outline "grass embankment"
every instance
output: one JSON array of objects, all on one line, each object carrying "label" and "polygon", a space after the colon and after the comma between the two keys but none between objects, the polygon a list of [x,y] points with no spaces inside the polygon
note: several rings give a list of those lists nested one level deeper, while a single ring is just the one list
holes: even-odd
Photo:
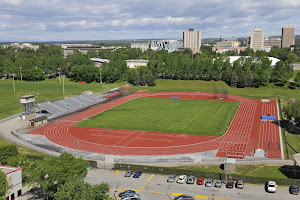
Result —
[{"label": "grass embankment", "polygon": [[39,97],[36,97],[36,102],[41,102],[47,100],[52,101],[62,99],[67,96],[78,94],[82,93],[84,91],[103,92],[102,86],[107,86],[111,89],[126,84],[126,82],[123,82],[111,84],[104,84],[106,83],[100,84],[95,82],[88,84],[81,84],[78,82],[73,82],[66,78],[64,82],[65,91],[64,95],[62,92],[63,88],[63,82],[59,83],[57,79],[48,79],[43,81],[35,82],[31,82],[25,81],[21,82],[18,80],[15,81],[16,92],[13,91],[13,83],[12,79],[6,80],[1,80],[0,83],[1,98],[0,99],[0,119],[4,118],[9,116],[20,112],[20,107],[18,93],[23,95],[30,92],[39,93]]},{"label": "grass embankment", "polygon": [[221,81],[213,81],[191,80],[180,80],[160,79],[156,80],[157,85],[154,87],[141,86],[132,88],[133,91],[140,91],[138,90],[153,92],[179,91],[213,92],[215,87],[217,87],[220,94],[222,91],[222,87],[228,90],[228,94],[232,94],[252,98],[277,98],[279,95],[288,98],[296,98],[296,100],[300,100],[300,90],[292,89],[288,88],[288,83],[287,87],[283,87],[275,86],[274,84],[270,84],[266,86],[258,88],[236,88],[228,86],[225,82]]},{"label": "grass embankment", "polygon": [[[293,166],[284,166],[268,164],[267,165],[257,164],[255,165],[237,165],[236,171],[228,174],[228,180],[237,181],[235,180],[241,179],[248,183],[265,184],[268,180],[272,180],[276,181],[280,185],[285,185],[300,184],[300,179],[292,179],[293,175]],[[205,179],[212,178],[218,180],[218,179],[225,180],[225,173],[223,169],[221,169],[220,165],[193,165],[173,167],[159,167],[138,165],[126,164],[115,164],[115,169],[124,170],[128,170],[129,165],[131,170],[141,170],[147,173],[164,174],[166,175],[175,174],[178,176],[182,174],[188,175],[193,175],[197,177],[201,177],[202,175]]]},{"label": "grass embankment", "polygon": [[75,124],[77,126],[117,129],[148,131],[173,133],[199,135],[220,136],[225,133],[240,103],[236,102],[195,100],[177,99],[144,98],[139,98],[126,103]]}]

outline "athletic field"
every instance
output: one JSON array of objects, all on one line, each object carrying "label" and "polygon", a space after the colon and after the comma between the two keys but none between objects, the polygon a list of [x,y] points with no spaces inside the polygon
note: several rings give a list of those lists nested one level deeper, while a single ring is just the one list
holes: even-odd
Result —
[{"label": "athletic field", "polygon": [[86,127],[130,130],[158,132],[173,133],[197,135],[216,136],[220,136],[224,134],[229,126],[239,105],[239,102],[225,101],[214,101],[200,100],[178,99],[154,98],[138,98],[120,105],[111,109],[79,122],[75,124],[75,126]]}]

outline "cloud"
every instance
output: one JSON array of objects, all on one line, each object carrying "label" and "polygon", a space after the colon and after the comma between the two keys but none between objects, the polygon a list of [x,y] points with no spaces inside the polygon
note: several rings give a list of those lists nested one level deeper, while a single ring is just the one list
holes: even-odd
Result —
[{"label": "cloud", "polygon": [[[188,0],[183,1],[177,0],[112,0],[108,1],[100,0],[79,1],[59,0],[2,0],[0,3],[0,34],[3,41],[9,33],[22,31],[22,34],[36,38],[53,38],[53,40],[57,40],[61,38],[67,38],[71,35],[75,39],[81,39],[87,37],[91,39],[117,39],[126,37],[135,38],[149,37],[153,32],[153,37],[159,37],[170,38],[175,36],[182,37],[182,31],[192,27],[203,32],[202,36],[217,37],[224,33],[230,36],[248,36],[254,27],[259,26],[265,29],[265,33],[276,33],[280,34],[280,27],[286,24],[299,24],[300,16],[299,12],[300,8],[300,0],[225,0],[200,0],[202,1]],[[14,35],[9,35],[9,38],[21,38],[16,34]],[[296,28],[296,34],[300,32]],[[101,34],[101,38],[96,36]]]}]

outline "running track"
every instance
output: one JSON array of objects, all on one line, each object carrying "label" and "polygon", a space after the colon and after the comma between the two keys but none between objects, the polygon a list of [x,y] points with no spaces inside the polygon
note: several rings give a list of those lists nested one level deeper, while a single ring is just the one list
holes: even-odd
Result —
[{"label": "running track", "polygon": [[169,98],[173,95],[182,99],[209,100],[213,100],[211,93],[181,92],[165,92],[163,93],[135,93],[88,110],[29,132],[28,134],[35,134],[44,135],[50,141],[62,146],[75,149],[79,147],[81,151],[119,155],[169,155],[195,153],[213,150],[218,150],[216,157],[225,157],[227,152],[227,157],[240,158],[245,158],[245,156],[253,156],[254,149],[260,148],[266,150],[266,157],[271,158],[281,158],[279,128],[277,124],[267,121],[260,121],[261,115],[275,115],[277,120],[277,109],[275,99],[268,102],[263,102],[257,99],[248,99],[244,97],[229,95],[228,101],[239,101],[240,105],[226,133],[220,137],[173,134],[153,132],[122,130],[115,130],[109,129],[109,133],[106,133],[104,129],[98,128],[73,127],[72,124],[89,117],[134,99],[142,97],[153,98]]}]

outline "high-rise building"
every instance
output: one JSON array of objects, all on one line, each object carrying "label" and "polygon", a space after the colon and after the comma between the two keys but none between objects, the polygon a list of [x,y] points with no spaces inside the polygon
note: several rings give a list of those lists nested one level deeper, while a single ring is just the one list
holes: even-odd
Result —
[{"label": "high-rise building", "polygon": [[184,48],[188,48],[192,50],[194,54],[200,52],[201,42],[201,32],[199,31],[195,31],[193,30],[195,29],[191,28],[187,31],[183,31],[183,46]]},{"label": "high-rise building", "polygon": [[287,26],[283,28],[282,29],[282,40],[281,47],[284,48],[289,48],[294,45],[294,34],[295,28],[293,27]]},{"label": "high-rise building", "polygon": [[251,31],[250,45],[250,49],[251,47],[255,53],[258,50],[263,50],[264,46],[264,30],[263,30],[260,28],[255,28],[255,29]]}]

